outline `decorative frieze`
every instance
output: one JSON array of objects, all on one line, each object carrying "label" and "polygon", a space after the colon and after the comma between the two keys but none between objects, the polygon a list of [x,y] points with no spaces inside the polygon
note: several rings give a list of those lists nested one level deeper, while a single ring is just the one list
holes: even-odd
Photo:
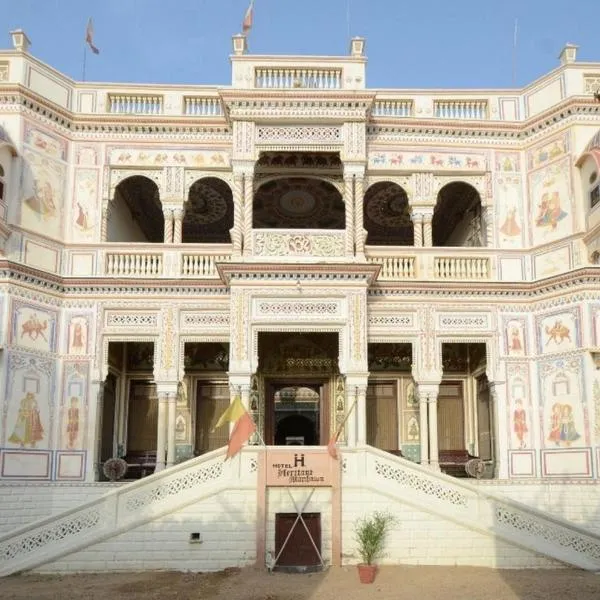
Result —
[{"label": "decorative frieze", "polygon": [[342,316],[341,300],[334,301],[317,299],[311,300],[295,300],[291,299],[287,300],[255,299],[253,303],[255,318],[287,319],[293,318],[330,319]]},{"label": "decorative frieze", "polygon": [[264,125],[256,127],[256,143],[262,145],[277,146],[281,145],[292,144],[296,147],[302,147],[307,145],[316,146],[322,145],[339,147],[343,142],[342,128],[340,126],[328,125]]},{"label": "decorative frieze", "polygon": [[344,232],[337,233],[309,234],[294,232],[287,233],[254,231],[254,240],[253,247],[255,256],[275,256],[279,257],[288,256],[323,257],[339,257],[344,256]]},{"label": "decorative frieze", "polygon": [[105,323],[106,327],[141,328],[156,328],[158,325],[158,316],[156,312],[144,312],[140,311],[130,312],[118,312],[106,311],[105,316]]},{"label": "decorative frieze", "polygon": [[414,317],[412,314],[408,315],[396,314],[387,315],[379,314],[370,314],[369,319],[369,327],[389,327],[410,329],[414,327]]},{"label": "decorative frieze", "polygon": [[453,313],[440,313],[438,316],[438,329],[443,330],[463,331],[464,330],[490,330],[490,314],[478,314],[464,315]]}]

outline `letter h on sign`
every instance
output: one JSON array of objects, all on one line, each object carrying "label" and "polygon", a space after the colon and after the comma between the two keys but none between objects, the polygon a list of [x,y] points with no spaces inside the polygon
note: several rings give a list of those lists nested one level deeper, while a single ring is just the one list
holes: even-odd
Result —
[{"label": "letter h on sign", "polygon": [[294,454],[294,467],[298,467],[299,466],[304,467],[305,465],[305,456],[303,452],[302,454],[298,455],[299,454]]}]

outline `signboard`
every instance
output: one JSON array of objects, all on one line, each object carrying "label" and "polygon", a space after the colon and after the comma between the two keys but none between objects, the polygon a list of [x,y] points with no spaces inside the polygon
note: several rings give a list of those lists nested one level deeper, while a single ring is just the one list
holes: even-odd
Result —
[{"label": "signboard", "polygon": [[266,486],[302,486],[307,487],[332,486],[335,480],[334,470],[339,468],[338,460],[332,458],[326,450],[273,450],[267,450],[266,455]]}]

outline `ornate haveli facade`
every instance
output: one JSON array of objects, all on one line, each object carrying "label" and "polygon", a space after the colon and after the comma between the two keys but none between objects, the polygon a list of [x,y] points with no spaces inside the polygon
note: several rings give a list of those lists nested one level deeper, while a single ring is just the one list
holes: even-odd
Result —
[{"label": "ornate haveli facade", "polygon": [[[0,575],[26,570],[59,571],[162,568],[208,570],[250,564],[303,567],[358,562],[353,530],[357,518],[383,508],[397,517],[382,560],[390,563],[487,565],[504,567],[573,565],[600,571],[600,65],[576,61],[576,46],[566,45],[554,70],[520,90],[367,89],[364,39],[353,37],[347,57],[250,55],[244,36],[233,36],[231,86],[191,86],[86,83],[72,80],[32,56],[24,31],[12,31],[13,48],[0,52]],[[258,426],[248,444],[230,460],[224,460],[229,429],[213,429],[220,414],[238,397]],[[339,431],[336,459],[326,444]]]}]

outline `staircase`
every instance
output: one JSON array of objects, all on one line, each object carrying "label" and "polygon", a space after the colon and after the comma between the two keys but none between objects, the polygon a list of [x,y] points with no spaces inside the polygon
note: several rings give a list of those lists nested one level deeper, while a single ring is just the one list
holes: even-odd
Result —
[{"label": "staircase", "polygon": [[[0,576],[33,569],[123,533],[227,490],[254,490],[258,483],[257,471],[259,447],[249,447],[232,460],[225,462],[225,448],[201,456],[138,481],[114,489],[98,499],[83,504],[76,508],[27,525],[0,537]],[[600,538],[569,522],[500,496],[496,496],[465,480],[458,480],[370,447],[344,449],[341,454],[343,491],[354,489],[386,496],[402,510],[402,505],[416,509],[519,547],[586,570],[600,571]]]}]

